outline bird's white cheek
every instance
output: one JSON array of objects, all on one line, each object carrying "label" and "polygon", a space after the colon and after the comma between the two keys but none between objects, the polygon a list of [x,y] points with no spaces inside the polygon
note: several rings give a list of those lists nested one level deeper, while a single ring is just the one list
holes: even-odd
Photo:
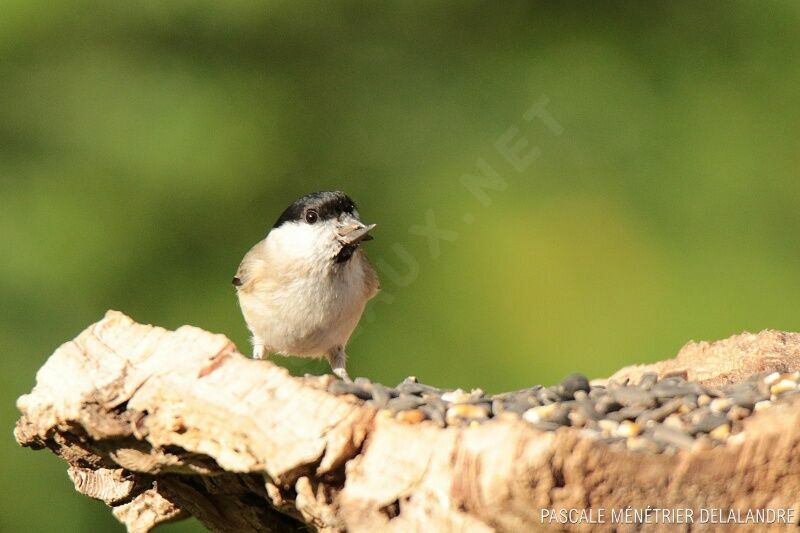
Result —
[{"label": "bird's white cheek", "polygon": [[275,253],[286,259],[295,260],[320,261],[328,259],[334,256],[338,247],[332,227],[328,227],[328,224],[322,224],[312,225],[300,223],[290,223],[273,230],[268,236],[267,245],[271,248],[270,253]]}]

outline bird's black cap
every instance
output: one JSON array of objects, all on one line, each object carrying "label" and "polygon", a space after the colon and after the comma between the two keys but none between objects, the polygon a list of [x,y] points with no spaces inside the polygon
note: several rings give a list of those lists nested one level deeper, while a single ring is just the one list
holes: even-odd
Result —
[{"label": "bird's black cap", "polygon": [[287,222],[301,221],[304,220],[306,213],[309,209],[313,209],[318,213],[319,219],[326,220],[339,217],[343,213],[348,213],[352,214],[356,209],[355,204],[347,194],[339,191],[324,191],[313,193],[298,199],[285,210],[274,224],[273,228],[277,228]]}]

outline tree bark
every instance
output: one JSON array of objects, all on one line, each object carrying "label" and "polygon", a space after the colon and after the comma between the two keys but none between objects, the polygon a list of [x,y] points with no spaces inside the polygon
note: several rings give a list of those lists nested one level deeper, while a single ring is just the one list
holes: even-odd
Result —
[{"label": "tree bark", "polygon": [[[616,449],[582,437],[580,430],[566,428],[544,433],[523,421],[503,417],[474,427],[440,427],[429,422],[403,424],[350,395],[335,396],[325,391],[332,377],[295,378],[273,363],[244,358],[227,338],[186,325],[174,332],[138,323],[114,311],[56,351],[38,373],[35,389],[17,400],[22,415],[14,433],[21,446],[50,449],[69,464],[69,475],[79,492],[105,502],[130,531],[147,531],[159,523],[193,515],[211,530],[223,532],[286,531],[309,527],[322,531],[518,531],[543,529],[542,509],[701,508],[790,508],[800,516],[800,405],[797,396],[777,403],[746,420],[744,438],[716,447],[655,454]],[[700,382],[721,385],[761,371],[787,371],[800,369],[800,334],[769,331],[756,335],[745,334],[726,341],[688,345],[676,359],[650,366],[622,369],[616,378],[632,378],[647,370],[661,373],[680,372]],[[558,527],[603,530],[675,530],[674,524],[602,524]],[[690,529],[714,529],[726,526],[693,524]]]}]

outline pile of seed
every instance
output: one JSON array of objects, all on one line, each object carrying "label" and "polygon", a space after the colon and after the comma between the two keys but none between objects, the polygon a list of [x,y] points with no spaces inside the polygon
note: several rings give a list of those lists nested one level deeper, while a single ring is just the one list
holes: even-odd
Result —
[{"label": "pile of seed", "polygon": [[470,391],[441,389],[420,383],[413,376],[392,388],[359,377],[353,382],[334,380],[327,386],[330,393],[353,395],[380,410],[379,415],[410,423],[430,421],[441,426],[470,426],[483,423],[491,419],[523,419],[542,431],[553,431],[564,426],[580,428],[585,436],[633,450],[654,452],[707,446],[743,437],[742,420],[779,399],[800,393],[800,372],[785,374],[757,374],[745,381],[715,389],[687,381],[685,374],[660,378],[654,373],[644,374],[637,383],[609,381],[603,385],[591,384],[584,375],[573,374],[565,378],[560,384],[548,387],[540,386],[494,395],[487,395],[480,389]]}]

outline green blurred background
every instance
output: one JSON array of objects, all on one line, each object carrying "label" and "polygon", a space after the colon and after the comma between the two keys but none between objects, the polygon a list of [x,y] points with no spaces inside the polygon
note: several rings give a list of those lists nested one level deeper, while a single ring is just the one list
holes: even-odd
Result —
[{"label": "green blurred background", "polygon": [[[356,199],[365,220],[380,224],[368,253],[381,268],[384,290],[350,346],[350,372],[392,384],[412,373],[427,383],[498,390],[555,382],[571,370],[604,377],[622,365],[670,357],[689,339],[714,339],[764,328],[800,330],[800,10],[798,2],[613,3],[581,4],[476,1],[372,3],[157,1],[117,2],[1,0],[0,5],[0,332],[0,531],[121,531],[105,506],[75,494],[61,463],[48,453],[17,449],[11,436],[17,396],[31,389],[36,371],[55,348],[114,307],[139,320],[172,328],[188,323],[228,335],[247,352],[247,334],[229,282],[241,257],[294,198],[317,189],[344,189]],[[475,171],[479,157],[492,166],[505,183],[505,190],[486,189],[490,205],[483,205],[459,180]],[[541,154],[522,173],[514,169],[494,145],[509,130]],[[427,240],[409,228],[423,224],[429,212],[449,235],[434,258]],[[523,113],[543,97],[556,124],[524,120]],[[280,360],[294,372],[326,372],[326,364]],[[164,527],[168,531],[199,530],[197,522]],[[408,271],[396,248],[413,258],[416,272]]]}]

